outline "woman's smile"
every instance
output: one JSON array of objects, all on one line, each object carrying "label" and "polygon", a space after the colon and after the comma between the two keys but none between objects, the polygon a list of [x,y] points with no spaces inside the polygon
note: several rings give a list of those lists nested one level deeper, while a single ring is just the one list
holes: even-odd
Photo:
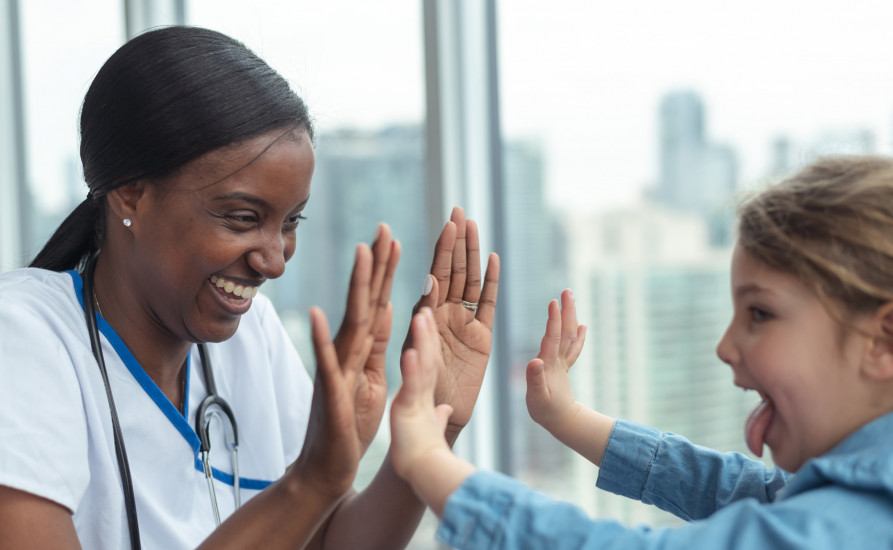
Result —
[{"label": "woman's smile", "polygon": [[[249,299],[257,295],[258,287],[254,286],[243,285],[215,275],[211,275],[209,279],[212,284],[216,285],[217,288],[222,290],[226,297],[239,301],[236,298]],[[235,298],[230,298],[229,294],[235,297]]]}]

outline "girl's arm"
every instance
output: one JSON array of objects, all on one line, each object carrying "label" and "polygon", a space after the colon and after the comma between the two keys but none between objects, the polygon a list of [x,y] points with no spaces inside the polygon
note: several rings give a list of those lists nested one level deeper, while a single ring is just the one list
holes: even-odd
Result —
[{"label": "girl's arm", "polygon": [[527,390],[526,401],[530,417],[541,425],[560,441],[599,466],[616,419],[600,413],[576,401],[569,376],[569,370],[581,353],[585,339],[586,326],[578,324],[573,293],[567,288],[561,295],[561,308],[557,300],[552,300],[548,306],[548,319],[539,354],[527,366]]}]

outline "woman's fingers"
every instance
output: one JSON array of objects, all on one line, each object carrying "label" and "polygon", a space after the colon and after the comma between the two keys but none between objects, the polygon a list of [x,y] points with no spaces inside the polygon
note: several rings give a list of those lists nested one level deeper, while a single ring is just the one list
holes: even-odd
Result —
[{"label": "woman's fingers", "polygon": [[453,252],[456,240],[457,229],[456,224],[452,221],[448,221],[441,232],[435,245],[435,250],[430,273],[436,278],[439,284],[439,293],[436,295],[437,301],[434,308],[445,302],[451,279]]},{"label": "woman's fingers", "polygon": [[311,336],[316,364],[316,379],[314,384],[320,384],[325,398],[324,405],[328,406],[332,404],[336,395],[335,389],[339,386],[337,382],[341,374],[341,368],[335,347],[330,338],[330,331],[326,316],[320,308],[313,306],[310,310]]},{"label": "woman's fingers", "polygon": [[391,230],[387,224],[382,223],[378,225],[377,234],[372,246],[373,266],[369,295],[370,309],[373,313],[372,330],[374,332],[389,303],[392,283],[397,264],[399,260],[401,249],[399,243],[392,238]]},{"label": "woman's fingers", "polygon": [[466,240],[467,232],[467,227],[464,210],[459,207],[454,207],[452,211],[450,220],[454,223],[457,229],[451,261],[450,280],[446,300],[452,302],[459,302],[463,300],[465,289],[467,273],[467,244]]},{"label": "woman's fingers", "polygon": [[481,285],[481,269],[479,235],[476,223],[472,220],[466,220],[466,232],[465,239],[466,261],[467,269],[466,273],[462,299],[469,302],[478,303],[482,294]]},{"label": "woman's fingers", "polygon": [[490,253],[488,260],[487,269],[485,274],[483,288],[478,300],[478,306],[476,314],[476,318],[485,325],[488,329],[492,330],[494,320],[495,316],[498,293],[498,285],[500,269],[500,262],[497,253]]},{"label": "woman's fingers", "polygon": [[374,312],[370,311],[370,285],[372,277],[372,252],[366,244],[359,244],[356,249],[355,262],[349,285],[345,315],[335,340],[335,344],[342,367],[348,366],[352,360],[359,359],[361,365],[365,360],[362,353],[366,337],[369,333]]},{"label": "woman's fingers", "polygon": [[393,240],[391,243],[391,250],[385,271],[385,275],[380,288],[377,303],[379,310],[379,315],[385,310],[390,302],[390,297],[395,274],[402,252],[402,247],[399,241]]}]

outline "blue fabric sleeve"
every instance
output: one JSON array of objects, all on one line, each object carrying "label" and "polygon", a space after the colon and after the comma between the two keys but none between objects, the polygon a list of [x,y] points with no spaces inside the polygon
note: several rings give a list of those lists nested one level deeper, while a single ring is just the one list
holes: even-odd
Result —
[{"label": "blue fabric sleeve", "polygon": [[773,501],[777,492],[785,485],[790,475],[777,468],[768,468],[761,462],[750,459],[739,453],[723,453],[693,444],[683,437],[618,419],[611,434],[602,460],[597,487],[630,498],[654,505],[687,521],[706,518],[718,509],[738,500],[750,497],[761,503]]},{"label": "blue fabric sleeve", "polygon": [[889,548],[893,540],[893,528],[889,519],[893,506],[884,495],[874,492],[856,493],[832,484],[774,504],[763,504],[754,499],[742,499],[718,511],[708,519],[692,522],[681,527],[653,529],[644,526],[628,527],[612,520],[591,519],[581,510],[567,503],[555,501],[502,474],[478,472],[468,478],[448,499],[437,538],[456,550],[604,550],[621,548],[625,550],[777,550],[792,549],[829,550],[843,548]]}]

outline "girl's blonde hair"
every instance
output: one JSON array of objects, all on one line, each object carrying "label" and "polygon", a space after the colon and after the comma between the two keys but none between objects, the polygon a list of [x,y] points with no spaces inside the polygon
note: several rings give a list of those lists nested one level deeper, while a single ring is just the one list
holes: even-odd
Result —
[{"label": "girl's blonde hair", "polygon": [[893,159],[879,156],[839,156],[819,159],[783,181],[764,190],[741,204],[738,210],[738,244],[748,253],[773,268],[792,274],[809,287],[829,307],[832,302],[844,307],[843,313],[856,315],[870,313],[893,298]]}]

